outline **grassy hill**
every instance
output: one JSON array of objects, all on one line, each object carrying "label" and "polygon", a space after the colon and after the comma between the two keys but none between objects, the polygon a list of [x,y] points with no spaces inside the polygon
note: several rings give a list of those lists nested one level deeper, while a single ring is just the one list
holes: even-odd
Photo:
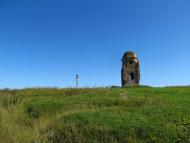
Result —
[{"label": "grassy hill", "polygon": [[140,87],[131,87],[127,88],[113,88],[81,89],[77,90],[73,89],[34,89],[12,90],[0,90],[0,142],[5,143],[78,143],[130,143],[158,143],[190,143],[190,87],[170,87],[162,88]]}]

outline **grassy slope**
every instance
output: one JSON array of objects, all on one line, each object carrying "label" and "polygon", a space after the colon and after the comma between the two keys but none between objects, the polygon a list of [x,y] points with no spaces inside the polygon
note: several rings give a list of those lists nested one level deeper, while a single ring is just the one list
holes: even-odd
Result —
[{"label": "grassy slope", "polygon": [[180,142],[190,142],[190,87],[174,87],[160,88],[138,87],[130,87],[132,88],[118,89],[120,88],[110,89],[81,89],[77,91],[73,89],[30,89],[10,91],[0,91],[0,140],[4,143],[44,143],[48,142],[53,143],[72,142],[85,142],[89,143],[94,142],[105,142],[109,143],[114,142],[132,142],[159,142],[163,143]]}]

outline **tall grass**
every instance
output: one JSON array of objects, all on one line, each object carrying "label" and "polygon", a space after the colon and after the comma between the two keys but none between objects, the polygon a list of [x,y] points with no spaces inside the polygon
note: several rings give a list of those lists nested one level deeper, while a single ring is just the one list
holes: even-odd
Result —
[{"label": "tall grass", "polygon": [[4,90],[0,91],[0,142],[7,143],[80,143],[84,142],[89,143],[122,143],[126,142],[133,143],[149,142],[154,143],[190,142],[190,87],[170,87],[162,88],[140,87],[131,87],[127,88],[96,88],[92,89],[88,88],[84,89],[58,89],[54,88],[34,89],[12,90]]}]

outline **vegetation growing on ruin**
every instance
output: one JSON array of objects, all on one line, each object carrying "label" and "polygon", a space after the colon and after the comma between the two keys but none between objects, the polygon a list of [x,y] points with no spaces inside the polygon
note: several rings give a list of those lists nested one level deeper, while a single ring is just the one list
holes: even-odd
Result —
[{"label": "vegetation growing on ruin", "polygon": [[106,88],[84,89],[53,89],[49,88],[41,89],[5,90],[0,90],[0,140],[4,143],[72,143],[79,142],[109,143],[113,142],[118,143],[129,142],[133,143],[146,142],[162,142],[166,143],[177,142],[190,142],[190,87],[168,87],[162,88],[140,87],[130,87],[126,88]]}]

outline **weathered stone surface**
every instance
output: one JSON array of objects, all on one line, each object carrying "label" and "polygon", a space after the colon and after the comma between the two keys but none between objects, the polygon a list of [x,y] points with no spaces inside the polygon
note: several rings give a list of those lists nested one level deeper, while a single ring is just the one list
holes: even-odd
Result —
[{"label": "weathered stone surface", "polygon": [[139,85],[140,79],[140,66],[139,61],[135,53],[131,51],[127,51],[129,52],[124,53],[122,60],[122,68],[121,73],[122,85],[123,87],[131,85]]}]

